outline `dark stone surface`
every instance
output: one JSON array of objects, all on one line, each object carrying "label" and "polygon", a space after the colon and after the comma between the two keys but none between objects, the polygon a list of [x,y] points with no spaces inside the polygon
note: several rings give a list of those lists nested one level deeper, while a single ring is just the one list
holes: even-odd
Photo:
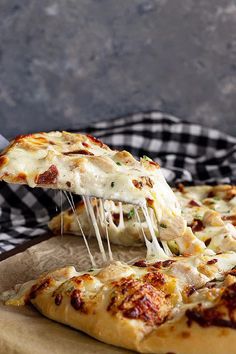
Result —
[{"label": "dark stone surface", "polygon": [[95,120],[107,119],[133,112],[156,109],[171,113],[183,118],[217,128],[236,135],[236,1],[229,0],[62,0],[1,0],[0,5],[0,114],[1,132],[9,137],[24,132],[56,129],[77,128]]}]

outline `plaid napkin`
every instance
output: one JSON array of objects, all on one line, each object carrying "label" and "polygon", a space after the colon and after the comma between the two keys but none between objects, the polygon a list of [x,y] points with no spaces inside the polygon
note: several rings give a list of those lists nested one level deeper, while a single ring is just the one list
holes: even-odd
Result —
[{"label": "plaid napkin", "polygon": [[[79,130],[83,133],[89,133],[99,138],[112,147],[119,149],[126,149],[136,156],[146,155],[159,162],[168,181],[172,185],[179,182],[190,184],[197,184],[236,183],[236,139],[217,130],[205,128],[199,125],[186,122],[172,116],[156,112],[141,113],[113,120],[96,123],[91,127]],[[63,196],[58,192],[50,190],[32,189],[25,186],[9,185],[0,181],[0,252],[7,251],[24,242],[47,231],[47,221],[60,211],[61,202],[63,208],[67,208],[68,204]],[[6,144],[6,140],[0,139],[1,149]]]}]

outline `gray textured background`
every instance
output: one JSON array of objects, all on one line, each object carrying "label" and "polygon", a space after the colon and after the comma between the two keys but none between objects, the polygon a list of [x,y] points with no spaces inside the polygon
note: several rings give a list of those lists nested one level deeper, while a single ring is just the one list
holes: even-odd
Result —
[{"label": "gray textured background", "polygon": [[0,0],[0,114],[1,132],[7,136],[31,131],[70,128],[76,129],[90,121],[113,118],[133,112],[155,109],[171,113],[188,120],[200,122],[236,135],[236,1],[232,0],[73,0]]}]

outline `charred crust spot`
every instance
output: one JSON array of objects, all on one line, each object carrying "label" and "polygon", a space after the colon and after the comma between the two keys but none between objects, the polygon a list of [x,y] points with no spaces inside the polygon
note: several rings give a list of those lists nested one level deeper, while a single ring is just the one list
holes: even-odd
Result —
[{"label": "charred crust spot", "polygon": [[200,207],[200,204],[198,203],[194,200],[190,200],[188,204],[190,207],[196,207],[194,206],[199,207]]},{"label": "charred crust spot", "polygon": [[77,150],[65,152],[61,153],[67,156],[68,155],[74,155],[78,154],[85,155],[93,156],[95,155],[91,152],[87,150],[83,149],[78,149],[80,150]]},{"label": "charred crust spot", "polygon": [[19,142],[25,138],[27,137],[31,137],[34,135],[32,134],[28,134],[24,135],[17,135],[14,140],[14,142]]},{"label": "charred crust spot", "polygon": [[8,160],[9,159],[5,156],[0,156],[0,168],[1,168],[5,165],[7,164]]},{"label": "charred crust spot", "polygon": [[218,260],[216,259],[211,259],[213,260],[209,260],[207,263],[207,265],[212,265],[216,263],[217,263]]},{"label": "charred crust spot", "polygon": [[145,260],[140,260],[136,262],[132,265],[134,266],[141,267],[147,267],[147,264]]},{"label": "charred crust spot", "polygon": [[190,332],[186,331],[182,331],[184,332],[180,332],[182,333],[180,334],[182,338],[189,338],[191,336]]},{"label": "charred crust spot", "polygon": [[82,142],[82,144],[84,147],[89,148],[90,146],[88,143],[84,142]]},{"label": "charred crust spot", "polygon": [[92,278],[90,274],[85,273],[85,274],[78,276],[72,277],[71,280],[77,284],[79,284],[77,285],[81,284],[82,281],[92,281],[93,278]]},{"label": "charred crust spot", "polygon": [[43,173],[38,175],[35,179],[35,183],[38,184],[42,185],[47,184],[55,184],[57,180],[58,172],[57,167],[55,165],[51,165],[48,170]]},{"label": "charred crust spot", "polygon": [[83,302],[81,298],[81,293],[79,289],[74,289],[70,297],[71,298],[70,302],[72,307],[76,310],[79,311],[77,310],[82,310],[83,306]]},{"label": "charred crust spot", "polygon": [[26,174],[22,172],[20,173],[16,176],[16,180],[20,182],[25,182],[26,180]]},{"label": "charred crust spot", "polygon": [[62,294],[57,294],[55,297],[55,303],[58,307],[61,303],[63,298]]},{"label": "charred crust spot", "polygon": [[48,287],[49,287],[52,280],[51,278],[46,278],[42,283],[33,285],[30,292],[29,297],[31,299],[35,299],[39,293],[40,293]]},{"label": "charred crust spot", "polygon": [[145,282],[150,283],[153,287],[158,288],[159,288],[164,285],[166,283],[164,275],[161,273],[156,271],[156,272],[147,273],[143,278]]},{"label": "charred crust spot", "polygon": [[69,181],[67,181],[66,184],[68,187],[69,188],[71,188],[71,182]]},{"label": "charred crust spot", "polygon": [[157,325],[163,323],[167,319],[171,306],[170,299],[165,298],[165,294],[162,290],[157,289],[149,283],[144,283],[140,281],[130,278],[124,278],[117,282],[113,282],[114,287],[110,302],[106,310],[112,313],[113,315],[119,312],[125,317],[133,319],[141,320],[150,325]]},{"label": "charred crust spot", "polygon": [[193,232],[199,232],[203,230],[204,228],[203,222],[202,221],[198,219],[194,219],[191,225],[189,226],[191,227]]},{"label": "charred crust spot", "polygon": [[143,183],[140,181],[133,179],[135,180],[132,180],[133,185],[138,189],[140,189],[140,191],[143,187]]}]

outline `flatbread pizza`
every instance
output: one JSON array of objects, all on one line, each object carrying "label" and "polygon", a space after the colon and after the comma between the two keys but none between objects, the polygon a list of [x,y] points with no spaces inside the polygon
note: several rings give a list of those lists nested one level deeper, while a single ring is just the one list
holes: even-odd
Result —
[{"label": "flatbread pizza", "polygon": [[[146,157],[137,161],[129,152],[112,150],[100,141],[90,136],[65,132],[35,133],[18,137],[0,154],[0,179],[9,183],[27,184],[31,187],[50,188],[66,191],[71,208],[50,221],[50,228],[58,233],[62,225],[65,232],[81,233],[86,244],[87,237],[96,235],[103,257],[102,237],[114,243],[128,246],[145,244],[147,248],[147,258],[134,261],[133,265],[111,260],[98,269],[94,266],[86,272],[78,272],[71,266],[41,274],[39,278],[17,286],[0,296],[6,305],[17,306],[31,304],[48,318],[82,331],[106,343],[144,353],[204,354],[209,353],[222,354],[226,352],[236,353],[236,304],[236,245],[235,223],[236,217],[236,186],[209,186],[187,187],[180,185],[173,192],[166,182],[157,163]],[[75,206],[70,193],[83,195],[83,202]]]},{"label": "flatbread pizza", "polygon": [[148,261],[144,260],[137,261],[133,266],[120,262],[114,262],[101,269],[92,269],[87,272],[76,272],[75,267],[68,267],[56,270],[43,275],[39,279],[17,286],[15,290],[3,293],[2,297],[5,301],[6,305],[19,306],[30,303],[38,309],[42,314],[51,319],[80,330],[103,342],[145,353],[157,353],[196,354],[210,352],[215,354],[228,352],[236,354],[235,339],[236,318],[235,313],[236,280],[233,268],[236,262],[236,254],[232,252],[213,256],[177,257],[162,261],[153,259]]}]

